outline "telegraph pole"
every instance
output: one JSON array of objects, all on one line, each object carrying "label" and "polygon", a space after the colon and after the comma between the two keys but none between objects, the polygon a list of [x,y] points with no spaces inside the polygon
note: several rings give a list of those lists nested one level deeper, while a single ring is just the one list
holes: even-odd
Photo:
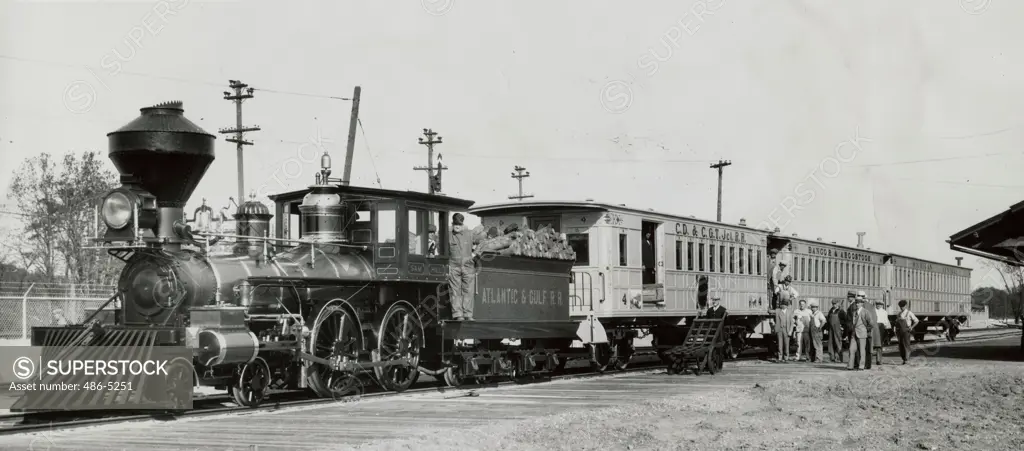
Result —
[{"label": "telegraph pole", "polygon": [[723,172],[723,168],[732,164],[731,161],[724,161],[720,159],[719,162],[711,165],[710,168],[717,169],[718,173],[718,194],[717,217],[717,221],[720,222],[722,221],[722,188]]},{"label": "telegraph pole", "polygon": [[[426,166],[419,166],[412,168],[415,170],[422,170],[427,171],[428,177],[428,194],[440,194],[441,189],[440,185],[441,177],[441,171],[448,169],[439,162],[435,168],[434,162],[434,144],[442,144],[442,137],[436,135],[438,134],[431,129],[424,128],[423,133],[426,139],[422,138],[418,139],[419,144],[426,146],[428,151],[428,158]],[[434,170],[438,171],[435,177]]]},{"label": "telegraph pole", "polygon": [[511,177],[518,180],[518,196],[508,196],[509,199],[516,199],[520,201],[525,198],[531,198],[535,196],[532,194],[524,194],[523,187],[523,179],[530,176],[530,172],[522,173],[527,169],[517,165],[513,168],[516,172],[512,173]]},{"label": "telegraph pole", "polygon": [[[239,201],[244,201],[244,179],[243,146],[253,144],[252,142],[244,140],[244,133],[254,131],[261,131],[258,126],[248,127],[242,126],[242,104],[245,99],[252,98],[254,89],[243,83],[238,80],[229,80],[230,86],[234,90],[234,94],[227,91],[224,92],[224,99],[233,101],[236,106],[236,124],[235,128],[226,128],[218,131],[223,134],[233,134],[234,137],[226,138],[226,141],[236,143],[237,147],[237,165],[238,179],[237,183],[238,197]],[[244,88],[246,88],[246,94],[241,93]]]},{"label": "telegraph pole", "polygon": [[343,176],[341,184],[346,186],[350,184],[350,179],[352,166],[352,162],[354,154],[354,146],[359,109],[361,90],[361,86],[355,86],[352,101],[352,107],[350,120],[345,162]]}]

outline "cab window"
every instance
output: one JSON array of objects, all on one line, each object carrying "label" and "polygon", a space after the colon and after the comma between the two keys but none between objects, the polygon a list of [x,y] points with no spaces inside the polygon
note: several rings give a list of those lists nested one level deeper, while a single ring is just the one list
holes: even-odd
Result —
[{"label": "cab window", "polygon": [[377,219],[377,243],[395,243],[397,235],[396,220],[396,212],[393,206],[380,206],[378,210]]},{"label": "cab window", "polygon": [[426,222],[427,218],[426,211],[420,209],[410,208],[408,212],[409,248],[410,255],[425,255],[427,246]]}]

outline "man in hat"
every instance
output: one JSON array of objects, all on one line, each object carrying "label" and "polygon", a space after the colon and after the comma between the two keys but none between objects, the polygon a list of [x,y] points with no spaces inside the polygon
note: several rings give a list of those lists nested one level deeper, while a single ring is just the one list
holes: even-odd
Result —
[{"label": "man in hat", "polygon": [[826,325],[826,319],[824,315],[819,309],[819,301],[813,298],[809,303],[811,311],[810,320],[810,330],[811,352],[809,357],[812,362],[821,362],[822,358],[822,345],[823,331]]},{"label": "man in hat", "polygon": [[790,343],[789,338],[794,325],[792,315],[789,310],[789,301],[785,300],[780,300],[774,312],[774,326],[777,340],[778,350],[778,360],[783,361],[790,360]]},{"label": "man in hat", "polygon": [[437,244],[438,240],[437,229],[435,225],[431,224],[428,227],[428,245],[427,256],[437,256]]},{"label": "man in hat", "polygon": [[782,280],[778,290],[778,302],[787,301],[789,305],[794,305],[797,301],[799,294],[797,290],[792,285],[792,278],[790,275],[786,275]]},{"label": "man in hat", "polygon": [[867,354],[866,348],[867,340],[870,335],[871,320],[866,309],[863,308],[863,301],[857,296],[851,310],[850,319],[850,357],[847,366],[847,370],[861,369],[865,369]]},{"label": "man in hat", "polygon": [[711,306],[707,310],[705,317],[710,319],[711,318],[722,318],[726,317],[727,312],[725,307],[721,306],[720,303],[721,297],[717,290],[711,293]]},{"label": "man in hat", "polygon": [[874,344],[880,342],[881,338],[878,333],[876,311],[871,306],[866,297],[866,293],[862,290],[858,290],[857,296],[862,308],[866,313],[870,321],[868,328],[868,336],[866,340],[866,345],[861,352],[866,353],[866,364],[865,369],[872,369]]},{"label": "man in hat", "polygon": [[[911,332],[919,322],[918,318],[910,311],[908,302],[905,300],[900,300],[898,304],[901,311],[897,316],[896,325],[896,331],[899,344],[899,350],[904,366],[910,358],[911,343],[910,345]],[[1022,338],[1022,348],[1024,348],[1024,338]]]},{"label": "man in hat", "polygon": [[452,220],[452,228],[449,243],[450,251],[449,278],[450,298],[452,306],[452,315],[454,320],[459,321],[466,320],[473,321],[473,291],[476,275],[473,247],[482,240],[482,227],[480,233],[470,229],[464,225],[464,216],[460,213],[454,213]]},{"label": "man in hat", "polygon": [[811,311],[807,307],[807,300],[799,300],[798,308],[793,315],[795,329],[794,338],[797,344],[797,351],[796,360],[801,361],[804,355],[808,355],[810,351],[809,347]]},{"label": "man in hat", "polygon": [[[786,270],[787,264],[784,260],[781,260],[781,256],[776,255],[777,262],[771,273],[772,274],[771,281],[773,297],[775,298],[776,305],[784,297],[781,293],[784,281],[788,274]],[[795,304],[795,298],[791,298],[790,302]]]},{"label": "man in hat", "polygon": [[[828,329],[829,334],[828,347],[831,361],[843,363],[843,341],[845,337],[844,328],[847,323],[847,314],[840,306],[840,299],[833,299],[831,309],[826,316],[828,324]],[[856,294],[852,291],[848,293],[848,297],[851,301],[855,300]]]},{"label": "man in hat", "polygon": [[873,343],[874,344],[873,353],[875,358],[875,362],[878,366],[882,364],[882,356],[884,343],[884,339],[888,334],[891,327],[888,317],[888,313],[882,300],[875,300],[875,312],[877,335],[878,340]]}]

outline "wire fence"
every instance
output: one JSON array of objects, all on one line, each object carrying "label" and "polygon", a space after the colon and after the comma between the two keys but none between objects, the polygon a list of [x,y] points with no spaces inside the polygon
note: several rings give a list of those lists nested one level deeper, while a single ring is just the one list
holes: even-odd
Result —
[{"label": "wire fence", "polygon": [[96,309],[112,296],[115,289],[114,285],[77,284],[59,283],[32,283],[0,282],[0,339],[27,339],[32,327],[66,325],[82,323],[91,311]]}]

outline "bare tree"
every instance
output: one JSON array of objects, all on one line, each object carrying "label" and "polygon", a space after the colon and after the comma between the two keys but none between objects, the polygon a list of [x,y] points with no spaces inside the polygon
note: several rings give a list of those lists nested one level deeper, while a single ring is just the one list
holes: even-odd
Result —
[{"label": "bare tree", "polygon": [[83,240],[98,224],[94,223],[93,208],[105,193],[116,186],[116,176],[103,163],[97,152],[86,152],[80,155],[67,153],[59,164],[47,153],[27,159],[16,172],[11,185],[11,196],[22,212],[25,244],[21,252],[23,260],[37,266],[48,281],[58,280],[58,271],[63,273],[61,279],[78,283],[98,283],[110,278],[110,273],[118,271],[113,260],[83,249]]},{"label": "bare tree", "polygon": [[992,269],[994,273],[998,274],[1000,279],[1003,283],[1007,294],[1007,300],[1016,322],[1019,322],[1021,315],[1024,310],[1024,268],[1002,262],[990,260],[983,260],[984,265]]},{"label": "bare tree", "polygon": [[[44,154],[26,160],[16,172],[10,187],[11,196],[20,210],[27,215],[23,217],[24,237],[31,242],[31,249],[33,264],[38,264],[43,275],[49,280],[53,280],[57,270],[57,246],[58,229],[52,219],[59,209],[57,195],[55,191],[57,180],[54,164],[49,155]],[[22,250],[22,258],[26,257],[24,250]]]}]

